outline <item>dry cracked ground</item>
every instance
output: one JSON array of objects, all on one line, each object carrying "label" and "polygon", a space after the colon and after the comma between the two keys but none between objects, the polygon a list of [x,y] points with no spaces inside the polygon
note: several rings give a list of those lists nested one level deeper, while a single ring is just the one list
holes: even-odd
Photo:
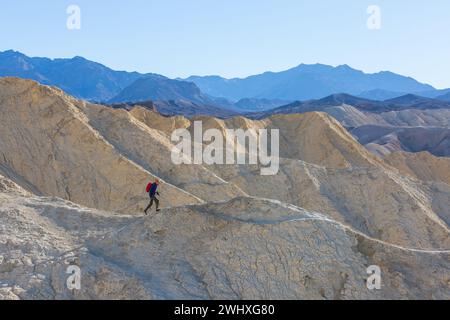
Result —
[{"label": "dry cracked ground", "polygon": [[[394,152],[384,159],[378,158],[361,145],[332,117],[324,113],[309,113],[298,115],[279,115],[256,121],[240,117],[224,120],[207,117],[164,117],[148,109],[136,107],[130,111],[114,109],[77,100],[58,89],[15,78],[2,78],[0,82],[0,299],[450,299],[450,160],[425,153]],[[276,128],[280,130],[280,172],[274,176],[261,176],[258,165],[173,165],[169,158],[173,147],[169,136],[175,128],[192,129],[193,120],[202,120],[205,128],[216,128],[224,132],[228,128]],[[143,217],[142,210],[147,204],[145,184],[156,177],[162,180],[161,192],[162,212]],[[381,267],[381,290],[370,290],[366,287],[367,269],[371,264]],[[78,265],[81,270],[81,290],[69,290],[66,285],[68,265]]]}]

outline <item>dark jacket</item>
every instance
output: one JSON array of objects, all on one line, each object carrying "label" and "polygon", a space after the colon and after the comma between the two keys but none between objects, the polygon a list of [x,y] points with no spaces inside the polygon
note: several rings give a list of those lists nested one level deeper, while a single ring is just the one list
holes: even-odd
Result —
[{"label": "dark jacket", "polygon": [[157,191],[158,185],[155,183],[153,183],[150,189],[149,193],[150,197],[156,197],[154,196],[159,193]]}]

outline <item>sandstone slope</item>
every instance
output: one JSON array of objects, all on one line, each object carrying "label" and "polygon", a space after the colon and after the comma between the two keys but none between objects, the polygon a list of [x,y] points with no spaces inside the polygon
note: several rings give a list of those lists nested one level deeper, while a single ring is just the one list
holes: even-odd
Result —
[{"label": "sandstone slope", "polygon": [[387,163],[396,168],[403,174],[425,181],[439,181],[450,185],[450,159],[445,157],[438,157],[434,156],[428,152],[411,153],[405,152],[395,152],[388,155],[385,159]]},{"label": "sandstone slope", "polygon": [[359,127],[351,131],[361,144],[365,145],[371,152],[383,158],[393,152],[403,151],[416,153],[417,152],[427,151],[437,156],[450,156],[450,129],[447,127],[396,127],[384,126],[368,125]]},{"label": "sandstone slope", "polygon": [[348,128],[354,128],[366,125],[373,125],[399,127],[417,127],[421,126],[430,127],[448,127],[450,124],[450,109],[427,109],[423,110],[415,109],[410,109],[377,113],[358,110],[355,106],[345,105],[325,108],[323,111],[327,113],[336,119],[344,126]]},{"label": "sandstone slope", "polygon": [[[449,253],[416,251],[387,244],[369,238],[317,213],[308,212],[300,208],[274,201],[244,197],[225,202],[166,209],[159,215],[139,218],[86,209],[64,200],[25,196],[16,192],[0,193],[0,225],[3,231],[0,235],[0,285],[0,298],[11,299],[247,299],[450,299],[448,267]],[[369,291],[365,286],[366,268],[374,263],[382,268],[382,290]],[[68,265],[78,265],[82,271],[81,290],[67,290],[66,283]]]},{"label": "sandstone slope", "polygon": [[213,170],[224,179],[233,183],[252,196],[276,199],[302,207],[309,211],[321,212],[331,218],[346,224],[372,237],[392,243],[402,245],[432,247],[450,247],[450,211],[446,206],[445,195],[450,196],[448,185],[437,187],[435,183],[424,183],[381,168],[366,168],[332,169],[309,164],[301,161],[282,159],[279,173],[275,176],[260,176],[259,166],[216,166]]},{"label": "sandstone slope", "polygon": [[354,166],[382,166],[383,164],[363,147],[334,119],[325,113],[313,112],[304,114],[282,115],[275,115],[263,120],[253,120],[242,117],[236,117],[224,120],[206,116],[198,116],[190,120],[183,117],[165,117],[147,109],[136,107],[130,113],[139,120],[145,123],[150,127],[161,131],[170,136],[174,129],[184,128],[190,130],[193,137],[193,121],[201,121],[203,125],[203,130],[214,128],[222,132],[226,136],[226,129],[254,129],[257,133],[259,129],[280,129],[280,156],[284,158],[297,159],[311,163],[334,168],[344,168]]}]

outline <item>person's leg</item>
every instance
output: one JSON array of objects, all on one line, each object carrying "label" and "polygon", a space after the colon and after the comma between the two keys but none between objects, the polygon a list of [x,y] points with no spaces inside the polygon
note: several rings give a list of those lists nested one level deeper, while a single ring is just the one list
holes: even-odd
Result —
[{"label": "person's leg", "polygon": [[160,211],[159,208],[159,198],[158,200],[155,196],[154,200],[155,198],[156,207],[156,211]]},{"label": "person's leg", "polygon": [[150,202],[146,209],[145,210],[145,214],[147,214],[147,211],[152,208],[154,198],[152,198],[151,197]]}]

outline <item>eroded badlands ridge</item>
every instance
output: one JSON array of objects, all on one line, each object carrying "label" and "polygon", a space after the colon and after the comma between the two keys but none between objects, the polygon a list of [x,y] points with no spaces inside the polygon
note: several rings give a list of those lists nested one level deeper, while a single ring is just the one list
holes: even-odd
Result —
[{"label": "eroded badlands ridge", "polygon": [[[190,120],[182,117],[167,118],[139,106],[130,111],[114,109],[77,100],[52,87],[41,86],[34,82],[12,78],[0,79],[0,281],[0,297],[28,299],[53,298],[140,298],[144,299],[185,298],[303,298],[308,299],[449,298],[450,238],[450,187],[439,171],[446,167],[445,161],[424,160],[414,154],[385,161],[377,158],[360,145],[338,122],[324,113],[309,113],[301,115],[280,115],[256,121],[240,117],[226,120],[204,117]],[[258,166],[234,165],[173,165],[170,160],[172,146],[170,135],[175,128],[191,128],[194,120],[202,120],[205,128],[276,128],[280,130],[280,172],[275,176],[262,177]],[[146,204],[145,184],[156,176],[164,181],[161,192],[164,210],[158,215],[142,217],[142,210]],[[65,287],[67,263],[77,263],[83,271],[82,290],[72,292]],[[366,268],[374,263],[383,269],[382,291],[370,291],[365,287]],[[431,162],[440,164],[430,172],[419,166]]]},{"label": "eroded badlands ridge", "polygon": [[[320,214],[308,212],[300,208],[271,200],[241,197],[226,202],[205,204],[166,209],[160,214],[149,217],[137,217],[118,215],[80,207],[67,201],[26,195],[13,191],[3,192],[0,196],[2,202],[0,219],[2,230],[0,241],[2,256],[0,279],[3,286],[0,290],[0,297],[15,299],[98,299],[167,299],[330,299],[449,298],[448,253],[417,252],[393,246],[371,239]],[[374,264],[381,266],[383,271],[383,285],[381,291],[368,291],[365,284],[367,266]],[[76,263],[83,271],[81,291],[69,291],[65,286],[67,265]]]}]

